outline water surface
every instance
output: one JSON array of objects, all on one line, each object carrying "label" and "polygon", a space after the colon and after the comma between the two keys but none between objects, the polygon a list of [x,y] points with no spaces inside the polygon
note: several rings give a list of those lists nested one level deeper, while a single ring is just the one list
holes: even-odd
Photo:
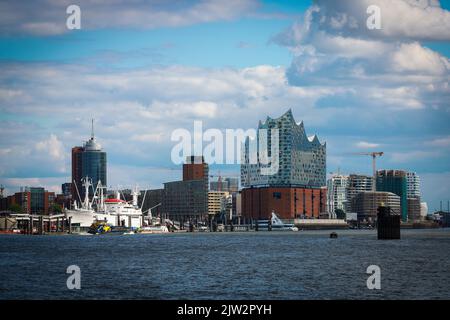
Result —
[{"label": "water surface", "polygon": [[[402,240],[376,240],[376,231],[340,230],[338,239],[329,239],[329,231],[220,233],[113,236],[46,236],[0,235],[0,299],[382,299],[450,299],[450,229],[430,230],[402,230]],[[366,284],[367,278],[366,269],[369,265],[378,265],[381,269],[381,290],[368,290]],[[66,284],[67,277],[66,270],[69,265],[78,265],[81,270],[81,290],[68,290]]]}]

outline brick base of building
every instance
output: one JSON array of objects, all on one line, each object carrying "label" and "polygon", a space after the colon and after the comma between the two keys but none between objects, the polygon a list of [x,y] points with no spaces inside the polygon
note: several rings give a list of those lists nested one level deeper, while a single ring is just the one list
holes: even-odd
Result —
[{"label": "brick base of building", "polygon": [[242,216],[247,218],[260,219],[268,219],[273,211],[282,219],[294,219],[302,216],[318,218],[320,214],[326,211],[326,198],[327,188],[277,187],[260,187],[258,188],[247,188],[243,189],[241,194],[242,198]]}]

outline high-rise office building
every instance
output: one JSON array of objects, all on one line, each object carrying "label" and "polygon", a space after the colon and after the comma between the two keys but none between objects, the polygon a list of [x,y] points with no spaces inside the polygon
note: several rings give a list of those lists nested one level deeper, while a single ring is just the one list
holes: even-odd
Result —
[{"label": "high-rise office building", "polygon": [[72,148],[72,199],[80,200],[77,194],[81,197],[81,201],[84,197],[84,189],[82,186],[82,179],[88,177],[91,181],[93,186],[90,190],[89,195],[92,196],[93,192],[99,181],[105,186],[107,185],[107,157],[106,152],[103,151],[100,144],[96,140],[94,135],[93,124],[92,125],[91,138],[84,143],[82,147],[79,146]]},{"label": "high-rise office building", "polygon": [[[256,150],[256,161],[254,161],[254,154],[249,138],[245,142],[243,162],[241,166],[241,183],[244,188],[242,192],[242,215],[247,218],[260,219],[267,219],[273,210],[281,218],[290,219],[305,216],[318,218],[320,214],[326,212],[326,161],[326,144],[321,143],[316,135],[310,138],[307,137],[303,123],[297,124],[294,119],[290,109],[280,117],[275,119],[268,117],[264,123],[260,122],[258,128],[267,130],[267,139],[258,135]],[[262,157],[263,152],[272,158],[271,166],[279,169],[274,172],[264,172],[263,170],[266,166],[265,161]],[[278,146],[272,146],[272,136],[272,132],[278,132]],[[272,150],[276,150],[278,154],[272,155]]]},{"label": "high-rise office building", "polygon": [[406,222],[408,219],[408,213],[407,190],[407,175],[405,171],[401,170],[378,170],[376,178],[376,190],[379,191],[392,192],[400,197],[401,217],[402,221]]},{"label": "high-rise office building", "polygon": [[338,209],[346,211],[347,194],[348,182],[348,176],[346,175],[336,174],[327,180],[327,206],[328,212],[333,218],[335,215],[335,211]]},{"label": "high-rise office building", "polygon": [[72,183],[71,187],[72,199],[74,199],[78,201],[81,201],[78,197],[80,192],[82,188],[82,157],[83,147],[79,146],[77,146],[72,148]]}]

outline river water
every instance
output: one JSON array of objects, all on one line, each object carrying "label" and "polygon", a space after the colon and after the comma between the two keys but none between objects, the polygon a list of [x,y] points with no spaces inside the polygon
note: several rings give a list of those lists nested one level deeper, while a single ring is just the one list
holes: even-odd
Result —
[{"label": "river water", "polygon": [[[0,299],[450,299],[450,229],[429,230],[402,230],[402,240],[376,240],[376,231],[362,230],[339,230],[337,239],[329,239],[330,231],[206,233],[151,235],[83,236],[70,235],[56,236],[0,235]],[[370,275],[365,272],[369,265],[378,265],[381,271],[381,290],[368,290],[366,283]],[[81,273],[81,290],[68,290],[66,283],[69,276],[66,271],[70,264],[79,266]]]}]

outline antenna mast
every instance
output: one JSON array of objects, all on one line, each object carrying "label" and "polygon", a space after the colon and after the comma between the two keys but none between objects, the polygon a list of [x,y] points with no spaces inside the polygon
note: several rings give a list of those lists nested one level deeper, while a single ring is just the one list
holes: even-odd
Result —
[{"label": "antenna mast", "polygon": [[94,140],[94,120],[92,117],[91,122],[91,139]]}]

